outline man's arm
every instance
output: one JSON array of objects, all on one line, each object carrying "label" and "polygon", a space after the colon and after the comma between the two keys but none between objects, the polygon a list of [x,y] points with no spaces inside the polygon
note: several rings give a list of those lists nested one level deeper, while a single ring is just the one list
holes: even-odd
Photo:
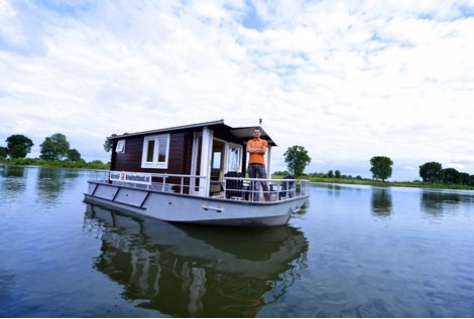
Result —
[{"label": "man's arm", "polygon": [[247,143],[246,151],[250,153],[265,154],[266,150],[267,150],[267,146],[265,145],[261,147],[263,148],[253,148],[249,146],[248,145]]},{"label": "man's arm", "polygon": [[257,153],[265,154],[267,149],[267,147],[268,146],[264,145],[261,147],[263,148],[257,149]]}]

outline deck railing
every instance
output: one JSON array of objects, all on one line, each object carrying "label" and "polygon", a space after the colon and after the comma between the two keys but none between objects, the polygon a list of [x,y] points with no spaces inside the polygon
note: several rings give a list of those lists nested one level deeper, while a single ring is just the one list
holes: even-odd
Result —
[{"label": "deck railing", "polygon": [[236,200],[259,201],[279,201],[296,197],[307,196],[309,193],[309,181],[298,179],[267,179],[236,177],[224,177],[222,181],[211,181],[208,186],[209,181],[206,176],[177,174],[168,174],[150,173],[151,178],[151,182],[147,184],[130,181],[109,180],[109,171],[101,171],[93,174],[91,179],[101,182],[122,186],[145,189],[149,189],[184,194],[202,194],[206,191],[208,196]]},{"label": "deck railing", "polygon": [[309,180],[293,179],[270,179],[248,178],[228,177],[224,177],[224,197],[236,200],[263,201],[277,201],[290,198],[309,195]]}]

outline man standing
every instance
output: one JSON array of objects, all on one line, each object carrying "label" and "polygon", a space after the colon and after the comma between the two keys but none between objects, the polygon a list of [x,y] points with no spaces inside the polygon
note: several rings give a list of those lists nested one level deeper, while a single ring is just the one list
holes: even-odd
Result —
[{"label": "man standing", "polygon": [[[268,145],[267,141],[260,138],[261,133],[259,128],[253,128],[253,138],[247,142],[246,150],[249,154],[248,174],[250,178],[259,178],[265,179],[267,178],[265,166],[265,155]],[[270,200],[267,183],[263,181],[261,183],[264,194],[265,200]],[[255,185],[253,181],[251,185]]]}]

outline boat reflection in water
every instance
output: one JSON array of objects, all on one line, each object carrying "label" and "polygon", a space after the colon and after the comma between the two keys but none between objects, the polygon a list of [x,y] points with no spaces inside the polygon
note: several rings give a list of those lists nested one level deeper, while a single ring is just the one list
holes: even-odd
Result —
[{"label": "boat reflection in water", "polygon": [[101,253],[94,262],[94,267],[107,275],[113,280],[124,286],[123,297],[130,300],[140,301],[139,307],[158,310],[160,313],[176,317],[253,317],[266,305],[277,302],[298,278],[300,271],[306,267],[305,263],[308,244],[302,232],[290,226],[263,228],[224,228],[190,225],[177,225],[145,217],[132,217],[88,203],[85,221],[85,231],[95,232],[102,242]]}]

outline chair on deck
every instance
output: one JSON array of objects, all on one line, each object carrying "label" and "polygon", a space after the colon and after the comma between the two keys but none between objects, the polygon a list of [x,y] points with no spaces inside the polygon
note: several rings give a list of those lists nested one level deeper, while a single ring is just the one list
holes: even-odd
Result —
[{"label": "chair on deck", "polygon": [[211,181],[210,183],[209,196],[212,197],[216,195],[216,194],[223,193],[224,191],[223,183],[219,181]]},{"label": "chair on deck", "polygon": [[[227,180],[226,181],[226,197],[228,198],[237,197],[242,198],[243,196],[242,192],[243,184],[243,180],[237,180],[229,179]],[[223,176],[227,177],[238,178],[242,178],[244,177],[242,173],[233,171],[229,171]]]}]

